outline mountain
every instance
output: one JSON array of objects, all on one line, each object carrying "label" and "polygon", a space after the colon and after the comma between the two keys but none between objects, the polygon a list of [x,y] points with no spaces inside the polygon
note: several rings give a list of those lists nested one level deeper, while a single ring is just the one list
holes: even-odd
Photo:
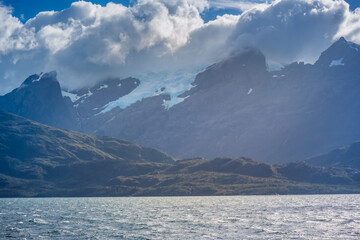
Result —
[{"label": "mountain", "polygon": [[329,152],[330,153],[323,154],[310,158],[305,162],[307,162],[312,165],[318,166],[329,167],[334,167],[353,168],[360,169],[360,142],[356,142],[347,147],[339,148]]},{"label": "mountain", "polygon": [[212,158],[219,156],[237,156],[244,155],[263,161],[280,163],[301,160],[356,141],[360,138],[360,110],[360,57],[359,46],[342,38],[321,54],[316,64],[293,63],[279,71],[269,72],[267,69],[265,56],[258,50],[250,48],[243,52],[211,66],[196,76],[192,89],[180,96],[186,100],[168,109],[162,105],[168,96],[164,94],[144,99],[111,116],[111,121],[103,121],[99,127],[86,130],[91,134],[109,135],[124,138],[144,145],[161,149],[177,157],[186,158],[197,156]]},{"label": "mountain", "polygon": [[48,72],[50,73],[39,74],[35,74],[27,78],[20,86],[4,96],[0,96],[0,110],[11,112],[18,115],[46,124],[67,129],[80,129],[79,120],[76,116],[74,109],[69,98],[63,98],[59,82],[57,80],[57,72]]},{"label": "mountain", "polygon": [[117,78],[110,78],[92,87],[79,89],[68,92],[62,90],[62,95],[70,97],[73,103],[75,109],[79,116],[83,119],[87,119],[93,117],[101,112],[109,103],[118,99],[132,92],[135,88],[139,86],[140,82],[138,79],[132,78],[121,79]]},{"label": "mountain", "polygon": [[342,36],[340,39],[331,46],[326,51],[322,53],[319,59],[314,65],[320,66],[326,68],[330,67],[332,69],[337,69],[333,67],[338,67],[342,66],[344,68],[350,69],[357,68],[360,60],[360,56],[359,52],[360,50],[360,46],[354,43],[346,41]]},{"label": "mountain", "polygon": [[218,158],[211,160],[199,158],[174,161],[173,158],[157,150],[143,147],[129,142],[108,137],[100,137],[88,136],[80,133],[54,128],[8,113],[0,111],[0,197],[47,196],[117,196],[192,195],[268,194],[321,193],[360,193],[360,169],[350,169],[315,167],[305,163],[300,163],[281,165],[272,165],[255,161],[248,158]]},{"label": "mountain", "polygon": [[62,90],[57,79],[57,73],[55,71],[47,73],[35,74],[29,77],[22,83],[20,87],[5,95],[0,97],[0,110],[10,112],[42,123],[61,128],[80,131],[90,127],[86,127],[91,123],[91,118],[97,116],[109,103],[130,93],[140,84],[140,81],[134,78],[128,78],[124,79],[112,78],[106,80],[92,87],[87,87],[71,91]]},{"label": "mountain", "polygon": [[[223,156],[237,157],[244,156],[271,163],[282,163],[302,160],[360,140],[360,94],[360,46],[341,38],[320,55],[315,64],[293,63],[278,71],[269,71],[266,62],[266,57],[257,49],[249,48],[207,68],[196,76],[192,89],[178,96],[183,100],[169,108],[164,104],[172,98],[164,91],[142,99],[125,108],[115,107],[111,109],[113,101],[129,96],[141,85],[140,80],[132,78],[122,79],[109,79],[92,87],[69,91],[61,90],[55,77],[50,85],[41,80],[47,75],[55,75],[51,73],[41,76],[40,81],[26,80],[22,86],[7,95],[0,97],[0,109],[8,111],[53,126],[80,131],[92,135],[104,135],[128,140],[146,146],[160,149],[178,158],[192,158],[197,156],[211,159]],[[38,75],[29,78],[39,79]],[[51,85],[57,86],[47,90]],[[51,92],[51,96],[46,95]]]},{"label": "mountain", "polygon": [[[89,136],[79,133],[50,127],[12,114],[0,111],[0,187],[3,188],[10,184],[14,184],[20,189],[13,189],[12,192],[17,192],[21,195],[20,191],[30,186],[26,183],[54,188],[53,184],[60,185],[72,186],[72,184],[83,185],[90,185],[95,181],[98,183],[112,176],[146,173],[151,169],[151,171],[160,167],[159,163],[168,164],[174,161],[171,157],[159,151],[149,148],[145,148],[129,142],[108,137],[97,137]],[[20,182],[18,186],[16,182]]]}]

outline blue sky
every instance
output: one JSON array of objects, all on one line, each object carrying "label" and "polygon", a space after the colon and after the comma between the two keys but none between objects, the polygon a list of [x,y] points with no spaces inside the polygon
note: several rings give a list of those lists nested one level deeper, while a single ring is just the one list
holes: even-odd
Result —
[{"label": "blue sky", "polygon": [[356,8],[360,7],[360,1],[358,0],[347,0],[346,3],[347,1],[350,5],[350,8],[353,10]]},{"label": "blue sky", "polygon": [[[3,4],[7,6],[11,6],[13,9],[13,15],[17,17],[23,21],[23,22],[27,20],[36,16],[36,14],[42,11],[50,11],[52,10],[59,11],[70,7],[71,3],[75,1],[71,0],[46,1],[40,0],[2,0]],[[242,12],[239,9],[232,8],[228,9],[210,9],[202,14],[203,19],[207,22],[207,21],[215,19],[217,15],[232,14],[238,14]],[[88,2],[90,2],[104,6],[109,2],[119,3],[125,6],[128,6],[134,2],[130,0],[111,0],[113,1],[105,0],[92,0]],[[260,0],[256,2],[261,2]]]},{"label": "blue sky", "polygon": [[[41,0],[2,0],[3,4],[8,6],[12,6],[14,10],[14,15],[20,18],[22,14],[26,20],[27,19],[34,17],[38,12],[43,11],[49,11],[53,10],[57,11],[62,10],[66,8],[69,8],[73,0],[45,0],[47,1]],[[105,4],[111,1],[105,0],[93,0],[89,1],[96,4],[107,5]],[[129,5],[129,0],[114,0],[111,2],[120,3],[127,6]]]},{"label": "blue sky", "polygon": [[[7,6],[11,6],[13,9],[13,15],[25,21],[30,18],[35,17],[38,12],[42,11],[50,11],[52,10],[59,11],[70,7],[71,3],[75,1],[71,0],[50,0],[46,1],[42,0],[2,0],[3,4]],[[238,9],[232,8],[223,9],[216,8],[218,9],[209,9],[201,14],[206,23],[207,21],[215,19],[217,15],[230,14],[238,14],[242,12]],[[358,7],[360,7],[360,0],[346,0],[350,5],[351,11]],[[133,0],[113,0],[110,2],[119,3],[128,6],[135,1]],[[111,1],[108,0],[92,0],[88,1],[96,4],[104,5]],[[250,2],[264,2],[266,1],[260,0],[250,0]]]}]

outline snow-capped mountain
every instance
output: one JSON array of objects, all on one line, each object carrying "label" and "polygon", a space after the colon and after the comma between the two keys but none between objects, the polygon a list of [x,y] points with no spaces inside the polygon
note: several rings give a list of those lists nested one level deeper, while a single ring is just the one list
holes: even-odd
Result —
[{"label": "snow-capped mountain", "polygon": [[118,99],[130,93],[139,86],[140,82],[138,79],[133,78],[129,77],[131,78],[121,79],[117,78],[109,79],[89,88],[84,88],[73,91],[68,92],[63,90],[61,94],[65,97],[69,97],[73,103],[73,105],[76,110],[81,118],[90,118],[98,114],[106,108],[109,103]]},{"label": "snow-capped mountain", "polygon": [[[48,111],[36,111],[32,114],[28,114],[34,101],[39,106],[43,105],[61,119],[65,116],[77,129],[90,134],[118,137],[139,143],[146,146],[155,147],[177,157],[193,157],[198,156],[210,158],[218,156],[247,156],[261,161],[276,162],[286,162],[302,159],[331,150],[337,147],[347,145],[360,139],[360,68],[360,46],[341,38],[322,54],[315,64],[293,63],[278,71],[268,71],[265,57],[259,50],[250,48],[223,61],[210,66],[197,75],[190,89],[178,96],[182,100],[168,108],[165,103],[171,101],[171,96],[163,89],[128,106],[108,108],[112,103],[122,99],[139,89],[140,81],[134,78],[121,79],[110,79],[95,86],[74,91],[61,91],[57,81],[56,98],[59,102],[48,101],[49,97],[38,97],[46,94],[45,84],[39,85],[36,81],[43,79],[46,74],[42,76],[35,75],[28,78],[22,86],[31,81],[31,89],[37,89],[35,94],[22,94],[21,87],[0,98],[0,108],[54,126],[67,127],[60,121],[55,123],[47,120]],[[69,115],[59,112],[58,106],[70,106]],[[25,95],[30,100],[22,101]]]},{"label": "snow-capped mountain", "polygon": [[360,46],[354,43],[346,41],[343,37],[336,42],[328,49],[322,53],[319,59],[315,64],[319,67],[328,68],[328,66],[332,70],[339,70],[335,67],[345,67],[349,69],[355,68],[355,69],[359,67],[360,57]]},{"label": "snow-capped mountain", "polygon": [[109,135],[123,138],[160,149],[178,157],[188,157],[201,156],[211,158],[218,156],[248,156],[262,161],[275,162],[284,162],[298,160],[333,149],[339,146],[350,144],[360,138],[360,95],[360,47],[341,38],[322,54],[316,64],[293,63],[279,71],[268,72],[264,55],[256,49],[249,49],[245,52],[208,67],[204,72],[198,74],[193,84],[193,88],[180,96],[186,99],[168,110],[160,105],[169,97],[165,94],[150,98],[146,98],[111,117],[111,121],[106,122],[96,129],[91,129],[91,133],[101,135]]},{"label": "snow-capped mountain", "polygon": [[48,73],[35,74],[27,78],[20,86],[4,96],[0,96],[0,110],[11,112],[24,117],[46,124],[67,129],[80,130],[80,124],[79,120],[76,116],[74,109],[69,98],[63,98],[59,82],[57,80],[57,76],[56,72],[50,72]]}]

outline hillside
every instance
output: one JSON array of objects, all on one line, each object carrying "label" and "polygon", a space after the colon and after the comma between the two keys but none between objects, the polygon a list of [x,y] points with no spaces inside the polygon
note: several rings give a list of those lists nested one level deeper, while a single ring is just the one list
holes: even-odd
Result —
[{"label": "hillside", "polygon": [[356,142],[346,147],[336,149],[331,151],[328,153],[318,155],[308,159],[307,161],[308,163],[316,166],[331,167],[343,167],[360,169],[360,142]]},{"label": "hillside", "polygon": [[279,194],[302,193],[360,193],[360,170],[353,169],[315,167],[305,163],[298,163],[282,165],[272,165],[255,161],[248,158],[218,158],[211,160],[200,158],[180,160],[176,160],[157,150],[143,147],[129,142],[108,137],[95,137],[43,125],[6,112],[0,112],[0,197],[23,196],[127,196],[150,195],[220,195],[243,194]]}]

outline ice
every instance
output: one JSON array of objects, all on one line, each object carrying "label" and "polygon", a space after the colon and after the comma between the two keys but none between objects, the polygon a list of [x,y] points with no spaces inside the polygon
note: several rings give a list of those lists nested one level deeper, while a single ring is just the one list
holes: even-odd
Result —
[{"label": "ice", "polygon": [[329,67],[340,66],[344,66],[345,64],[343,62],[343,58],[339,58],[341,59],[334,60],[330,63]]},{"label": "ice", "polygon": [[[170,100],[165,103],[166,108],[170,108],[175,105],[183,101],[185,99],[178,97],[183,93],[194,87],[193,82],[197,73],[204,69],[204,67],[198,67],[189,72],[185,71],[169,72],[149,73],[141,75],[133,76],[141,81],[137,88],[129,94],[109,103],[104,106],[104,110],[99,113],[105,113],[111,110],[116,107],[124,109],[136,102],[146,98],[162,94],[166,94],[170,96]],[[164,88],[165,86],[165,90],[161,92],[159,89]]]}]

